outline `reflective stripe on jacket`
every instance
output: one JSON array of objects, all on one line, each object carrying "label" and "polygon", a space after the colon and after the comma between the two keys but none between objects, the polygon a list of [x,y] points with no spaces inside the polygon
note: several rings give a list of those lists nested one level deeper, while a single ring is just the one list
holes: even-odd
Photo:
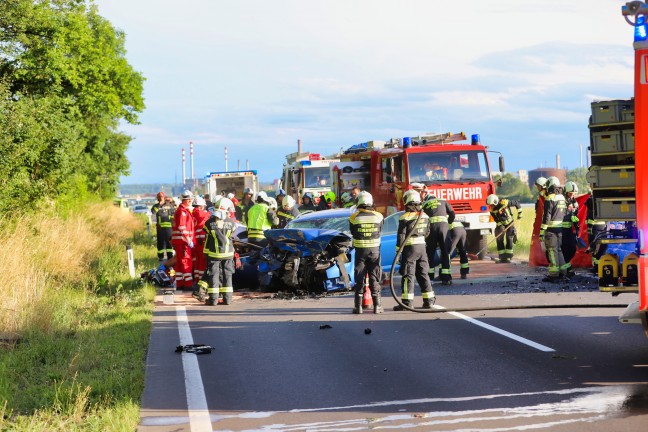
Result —
[{"label": "reflective stripe on jacket", "polygon": [[236,227],[234,221],[229,218],[221,220],[212,215],[205,224],[204,229],[206,235],[206,239],[203,251],[206,256],[213,259],[229,259],[234,257],[234,248],[231,239]]},{"label": "reflective stripe on jacket", "polygon": [[360,209],[349,218],[351,232],[353,239],[353,246],[356,248],[380,248],[381,236],[384,217],[379,213],[375,211],[366,209]]},{"label": "reflective stripe on jacket", "polygon": [[[425,244],[425,239],[429,233],[429,223],[428,216],[423,212],[405,212],[400,216],[397,237],[397,247],[401,246],[408,232],[412,230],[414,231],[407,241],[404,246],[419,244]],[[415,225],[416,221],[420,214],[421,216],[419,222]]]}]

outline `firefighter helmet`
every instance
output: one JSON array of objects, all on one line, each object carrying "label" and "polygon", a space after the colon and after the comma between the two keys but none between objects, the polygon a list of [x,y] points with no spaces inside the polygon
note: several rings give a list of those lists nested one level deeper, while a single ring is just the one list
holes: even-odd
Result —
[{"label": "firefighter helmet", "polygon": [[323,196],[327,203],[328,202],[334,202],[336,198],[336,196],[334,192],[332,191],[328,191],[324,193]]},{"label": "firefighter helmet", "polygon": [[578,187],[576,183],[572,181],[569,181],[565,183],[565,192],[571,193],[575,193],[574,194],[578,193]]},{"label": "firefighter helmet", "polygon": [[228,198],[222,197],[224,198],[219,199],[215,204],[215,209],[218,210],[226,212],[230,212],[234,210],[234,205],[232,201]]},{"label": "firefighter helmet", "polygon": [[490,194],[487,198],[486,201],[487,205],[491,206],[495,206],[499,204],[499,198],[498,196],[494,194]]},{"label": "firefighter helmet", "polygon": [[279,196],[286,196],[286,193],[284,189],[280,188],[279,188],[276,193],[277,198]]},{"label": "firefighter helmet", "polygon": [[156,198],[159,201],[164,201],[166,196],[164,192],[161,191],[157,193]]},{"label": "firefighter helmet", "polygon": [[191,191],[187,190],[185,190],[181,196],[181,199],[184,200],[189,200],[193,199],[193,195]]},{"label": "firefighter helmet", "polygon": [[269,204],[269,208],[275,210],[275,212],[278,208],[278,204],[275,198],[270,197],[268,198]]},{"label": "firefighter helmet", "polygon": [[345,192],[341,195],[341,199],[342,205],[346,205],[352,203],[353,203],[354,199],[353,198],[349,192]]},{"label": "firefighter helmet", "polygon": [[307,192],[303,194],[302,201],[305,198],[309,198],[310,201],[313,202],[313,196],[311,192]]},{"label": "firefighter helmet", "polygon": [[371,194],[369,192],[365,191],[361,191],[358,195],[357,200],[357,205],[360,206],[372,206],[373,204],[373,198]]},{"label": "firefighter helmet", "polygon": [[403,201],[405,205],[411,204],[412,203],[416,204],[421,203],[421,198],[419,192],[415,190],[411,189],[411,190],[406,191],[403,196]]},{"label": "firefighter helmet", "polygon": [[199,206],[205,207],[206,206],[206,202],[204,198],[200,197],[196,197],[193,202],[192,204],[194,207]]},{"label": "firefighter helmet", "polygon": [[549,176],[551,177],[547,178],[546,187],[547,189],[553,186],[555,187],[559,187],[561,186],[560,181],[557,177],[553,176]]},{"label": "firefighter helmet", "polygon": [[288,210],[292,209],[295,205],[295,200],[292,196],[288,195],[284,196],[284,197],[282,201],[282,206],[284,210]]},{"label": "firefighter helmet", "polygon": [[257,195],[257,202],[262,201],[266,203],[266,204],[270,204],[270,202],[269,197],[268,197],[266,192],[264,191],[260,191]]},{"label": "firefighter helmet", "polygon": [[245,194],[250,194],[253,198],[255,194],[255,193],[254,189],[249,187],[248,187],[244,189],[244,191],[243,195],[245,196]]},{"label": "firefighter helmet", "polygon": [[547,182],[547,178],[541,176],[536,179],[534,183],[535,183],[535,185],[542,187],[540,188],[545,188]]}]

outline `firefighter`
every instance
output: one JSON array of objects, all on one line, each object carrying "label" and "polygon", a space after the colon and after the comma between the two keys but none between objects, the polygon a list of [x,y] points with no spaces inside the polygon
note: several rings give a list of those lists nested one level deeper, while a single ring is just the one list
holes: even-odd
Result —
[{"label": "firefighter", "polygon": [[317,210],[313,202],[313,198],[312,193],[308,192],[306,192],[302,197],[302,203],[299,207],[300,214],[301,213],[308,212]]},{"label": "firefighter", "polygon": [[[425,244],[425,239],[429,232],[429,224],[428,217],[421,209],[421,202],[419,193],[414,190],[407,190],[403,196],[403,202],[405,206],[405,212],[400,216],[397,234],[397,250],[402,247],[400,274],[402,278],[402,304],[413,308],[414,298],[414,280],[418,281],[422,293],[424,309],[430,309],[435,302],[435,294],[428,274],[429,268]],[[392,309],[396,311],[405,310],[400,304]],[[405,244],[405,238],[410,231],[413,232]]]},{"label": "firefighter", "polygon": [[206,210],[206,201],[204,198],[196,197],[193,203],[193,207],[192,215],[194,220],[195,236],[195,246],[192,253],[193,273],[194,284],[196,284],[203,278],[206,268],[207,263],[203,252],[203,248],[205,241],[205,234],[203,229],[204,225],[211,215],[211,213]]},{"label": "firefighter", "polygon": [[276,199],[277,203],[281,206],[283,202],[283,199],[286,195],[286,191],[281,188],[279,188],[276,193]]},{"label": "firefighter", "polygon": [[275,212],[275,211],[270,208],[271,200],[264,191],[260,191],[257,196],[256,203],[248,210],[247,217],[248,221],[247,225],[248,231],[248,242],[261,246],[266,246],[268,242],[264,235],[264,231],[278,225],[279,221]]},{"label": "firefighter", "polygon": [[289,222],[301,214],[297,208],[295,200],[292,196],[286,195],[283,199],[282,204],[282,208],[277,212],[277,216],[279,220],[278,228],[284,228],[287,224]]},{"label": "firefighter", "polygon": [[460,262],[460,271],[461,279],[466,279],[469,272],[469,262],[467,252],[467,235],[463,223],[455,220],[455,221],[449,224],[449,231],[446,240],[446,248],[450,256],[451,256],[456,247]]},{"label": "firefighter", "polygon": [[181,197],[181,201],[174,214],[171,241],[173,245],[176,257],[175,272],[176,288],[182,290],[189,289],[193,286],[192,263],[192,255],[191,251],[194,247],[195,238],[194,225],[194,220],[189,208],[193,198],[191,191],[185,190]]},{"label": "firefighter", "polygon": [[[495,233],[499,259],[498,263],[509,263],[513,257],[513,244],[517,242],[517,234],[514,222],[516,218],[520,220],[522,216],[520,204],[517,200],[499,199],[498,195],[492,194],[487,197],[486,202],[489,207],[490,215],[496,223]],[[516,215],[513,214],[512,208],[516,209]]]},{"label": "firefighter", "polygon": [[151,213],[155,216],[156,220],[157,254],[158,260],[163,261],[166,253],[166,259],[172,258],[174,253],[171,242],[173,219],[175,209],[172,203],[166,200],[166,196],[164,192],[159,192],[156,196],[158,202],[152,206]]},{"label": "firefighter", "polygon": [[210,194],[205,194],[204,193],[203,198],[205,201],[205,210],[209,211],[213,211],[214,205],[210,198]]},{"label": "firefighter", "polygon": [[359,194],[360,194],[361,190],[358,186],[354,186],[350,192],[350,194],[354,202],[356,201]]},{"label": "firefighter", "polygon": [[578,188],[575,182],[569,181],[565,183],[564,192],[564,196],[566,204],[566,208],[565,215],[563,220],[561,248],[565,264],[565,270],[564,274],[568,279],[576,275],[570,263],[576,252],[577,246],[577,236],[579,228],[579,224],[578,211],[579,207],[575,196],[578,192]]},{"label": "firefighter", "polygon": [[235,209],[238,204],[239,204],[239,200],[238,200],[233,192],[229,192],[226,197],[231,201]]},{"label": "firefighter", "polygon": [[343,208],[348,208],[352,207],[356,205],[352,196],[349,192],[344,192],[341,196],[340,198],[341,202]]},{"label": "firefighter", "polygon": [[[269,209],[275,213],[276,216],[278,211],[278,204],[276,199],[271,197],[268,198],[269,202]],[[276,220],[276,222],[271,226],[271,230],[279,227],[280,222],[277,215]],[[272,219],[274,223],[276,219]]]},{"label": "firefighter", "polygon": [[560,277],[565,274],[566,268],[561,246],[562,240],[562,231],[563,223],[566,211],[566,203],[561,191],[559,179],[552,177],[547,180],[547,194],[545,198],[542,223],[540,229],[540,240],[549,262],[548,275],[543,281],[554,282],[560,280]]},{"label": "firefighter", "polygon": [[607,244],[600,243],[607,230],[607,224],[605,221],[601,221],[594,219],[594,203],[591,191],[589,196],[585,202],[585,206],[587,207],[587,217],[586,221],[588,230],[588,246],[587,251],[592,254],[592,271],[596,274],[598,274],[598,267],[599,259],[607,252]]},{"label": "firefighter", "polygon": [[316,211],[326,210],[329,209],[334,208],[334,204],[336,197],[335,193],[331,191],[326,192],[320,196],[320,199],[316,209]]},{"label": "firefighter", "polygon": [[380,252],[381,235],[384,217],[375,210],[372,196],[369,192],[363,191],[358,195],[357,204],[358,211],[351,215],[349,222],[355,250],[354,270],[355,290],[353,314],[363,314],[362,303],[365,285],[364,280],[368,276],[372,299],[374,307],[374,313],[378,314],[384,312],[381,303],[381,288],[380,283],[382,272]]},{"label": "firefighter", "polygon": [[255,193],[253,189],[248,187],[249,188],[245,188],[242,200],[239,203],[236,207],[235,214],[237,220],[243,224],[247,226],[247,214],[249,210],[254,204],[254,197]]},{"label": "firefighter", "polygon": [[426,240],[426,248],[429,267],[430,279],[434,279],[435,268],[434,264],[437,246],[440,250],[440,257],[441,263],[440,274],[440,278],[443,285],[452,285],[452,279],[450,269],[450,255],[446,245],[446,241],[448,233],[448,224],[453,222],[455,218],[455,214],[451,205],[445,200],[437,198],[433,195],[427,194],[425,200],[422,205],[422,209],[429,218],[430,226],[430,232]]},{"label": "firefighter", "polygon": [[218,304],[219,292],[222,297],[224,305],[230,305],[233,300],[233,287],[232,278],[235,271],[235,258],[232,236],[236,228],[235,222],[228,217],[228,211],[224,209],[229,205],[234,206],[228,198],[222,198],[219,207],[205,224],[204,229],[206,237],[204,248],[204,252],[207,258],[207,272],[198,285],[207,291],[208,297],[205,304],[212,306]]},{"label": "firefighter", "polygon": [[428,194],[428,190],[426,185],[422,183],[420,183],[414,182],[416,183],[411,183],[411,187],[415,190],[420,193],[421,202],[424,202]]},{"label": "firefighter", "polygon": [[547,179],[544,177],[539,177],[535,180],[534,184],[538,193],[538,199],[535,204],[535,210],[536,214],[538,213],[538,209],[541,198],[544,199],[544,198],[546,194],[546,187]]}]

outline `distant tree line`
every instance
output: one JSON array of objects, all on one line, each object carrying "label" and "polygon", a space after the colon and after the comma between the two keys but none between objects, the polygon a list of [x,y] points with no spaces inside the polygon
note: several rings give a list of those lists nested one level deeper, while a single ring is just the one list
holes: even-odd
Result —
[{"label": "distant tree line", "polygon": [[121,175],[129,174],[129,163],[124,154],[132,138],[118,131],[119,121],[136,124],[144,106],[142,94],[144,78],[129,65],[125,58],[124,35],[98,14],[96,6],[89,0],[1,0],[0,5],[0,184],[4,185],[0,199],[0,212],[18,206],[34,205],[45,200],[51,202],[62,198],[90,194],[109,197],[114,194]]}]

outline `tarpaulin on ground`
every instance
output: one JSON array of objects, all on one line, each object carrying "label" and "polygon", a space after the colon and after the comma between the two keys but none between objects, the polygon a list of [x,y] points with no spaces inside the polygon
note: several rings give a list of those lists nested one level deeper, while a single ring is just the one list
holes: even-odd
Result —
[{"label": "tarpaulin on ground", "polygon": [[[530,252],[529,257],[529,266],[548,266],[548,261],[545,254],[542,250],[539,236],[543,213],[544,205],[544,197],[540,197],[537,206],[536,214],[533,228]],[[586,225],[587,215],[587,208],[585,203],[589,197],[589,193],[576,198],[579,206],[577,215],[579,219],[579,227],[577,236],[583,240],[586,246],[588,245],[587,224]],[[592,259],[591,254],[585,253],[586,247],[581,249],[577,248],[576,253],[571,261],[572,268],[588,268],[592,266]]]}]

